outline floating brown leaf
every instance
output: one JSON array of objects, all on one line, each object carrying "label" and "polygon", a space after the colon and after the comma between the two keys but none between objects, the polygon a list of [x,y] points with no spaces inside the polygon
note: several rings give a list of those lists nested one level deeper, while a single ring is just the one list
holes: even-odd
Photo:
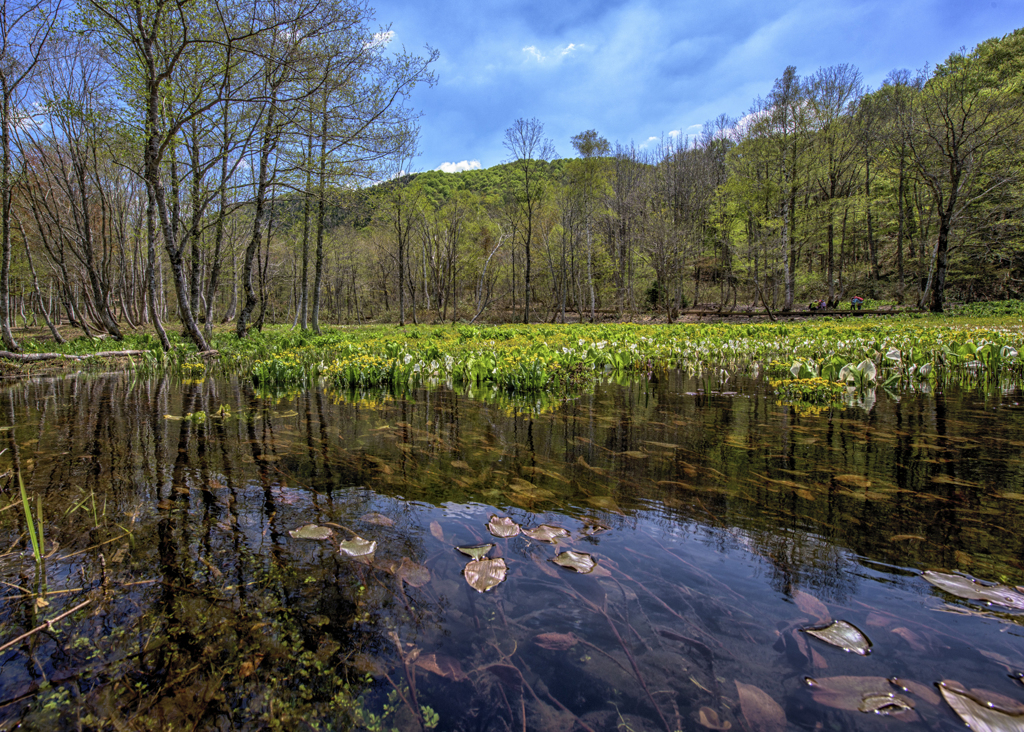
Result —
[{"label": "floating brown leaf", "polygon": [[929,570],[922,573],[922,578],[934,586],[963,599],[982,601],[995,604],[1017,610],[1024,610],[1024,594],[1006,585],[995,584],[991,585],[983,584],[971,577]]},{"label": "floating brown leaf", "polygon": [[496,515],[492,515],[487,524],[488,531],[493,535],[500,538],[510,538],[519,534],[521,526],[508,517],[499,517]]},{"label": "floating brown leaf", "polygon": [[486,544],[467,546],[460,546],[456,547],[457,551],[476,560],[482,559],[496,546],[492,543],[486,543]]},{"label": "floating brown leaf", "polygon": [[904,695],[897,693],[900,689],[884,677],[838,676],[817,679],[806,677],[805,682],[811,689],[812,698],[819,703],[832,708],[887,715],[898,714],[912,710],[915,703]]},{"label": "floating brown leaf", "polygon": [[751,732],[785,732],[787,721],[784,711],[780,705],[766,693],[756,686],[745,684],[736,680],[736,685],[742,713],[747,725]]},{"label": "floating brown leaf", "polygon": [[557,554],[551,561],[558,565],[575,571],[582,574],[588,573],[594,570],[596,563],[590,555],[586,553],[568,550]]},{"label": "floating brown leaf", "polygon": [[352,539],[347,541],[341,542],[339,546],[339,553],[347,556],[356,557],[362,557],[371,555],[376,549],[376,541],[369,541],[357,536]]},{"label": "floating brown leaf", "polygon": [[321,540],[325,540],[331,537],[334,533],[331,528],[314,524],[307,524],[288,532],[291,537],[295,539]]},{"label": "floating brown leaf", "polygon": [[826,626],[800,629],[804,632],[829,644],[860,655],[869,655],[872,644],[865,634],[853,625],[843,620],[837,620]]},{"label": "floating brown leaf", "polygon": [[503,558],[487,559],[475,560],[468,563],[462,572],[468,584],[480,593],[489,591],[506,579],[507,569]]},{"label": "floating brown leaf", "polygon": [[430,532],[433,537],[442,543],[445,542],[444,534],[442,529],[440,525],[437,521],[432,521],[430,524]]},{"label": "floating brown leaf", "polygon": [[1024,732],[1024,705],[1002,695],[979,689],[968,690],[956,681],[944,680],[938,684],[941,695],[961,720],[975,732]]},{"label": "floating brown leaf", "polygon": [[555,651],[564,651],[574,646],[579,642],[579,638],[572,633],[562,633],[550,632],[537,635],[533,640],[535,644],[545,649]]},{"label": "floating brown leaf", "polygon": [[560,538],[568,537],[569,533],[566,529],[545,524],[543,524],[534,529],[524,529],[522,533],[535,540],[550,543],[554,543]]}]

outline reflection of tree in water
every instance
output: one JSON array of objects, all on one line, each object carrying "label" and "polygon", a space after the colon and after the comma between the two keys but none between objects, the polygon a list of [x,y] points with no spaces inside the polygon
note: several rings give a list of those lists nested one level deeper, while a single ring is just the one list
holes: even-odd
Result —
[{"label": "reflection of tree in water", "polygon": [[770,585],[780,593],[789,596],[796,590],[812,591],[821,598],[839,604],[845,604],[857,594],[857,563],[842,548],[806,532],[762,532],[752,531],[747,534],[751,551],[766,560]]},{"label": "reflection of tree in water", "polygon": [[[45,727],[44,705],[56,692],[39,692],[39,667],[56,668],[55,689],[76,687],[73,709],[135,725],[144,718],[184,724],[247,726],[315,719],[344,728],[361,708],[379,714],[393,701],[387,724],[416,729],[439,713],[443,728],[527,728],[672,729],[692,727],[702,706],[728,716],[736,694],[719,680],[752,676],[779,699],[766,629],[779,616],[778,597],[804,591],[837,605],[850,602],[859,590],[849,549],[872,558],[914,547],[913,562],[937,556],[939,541],[963,551],[995,545],[999,527],[1018,526],[1020,512],[978,513],[1006,506],[983,483],[977,466],[948,461],[958,454],[983,458],[947,412],[941,431],[927,403],[876,404],[869,422],[846,413],[816,420],[786,412],[765,399],[685,395],[692,387],[677,378],[582,397],[539,416],[475,404],[451,391],[420,392],[376,404],[335,403],[318,391],[279,402],[259,398],[246,383],[127,383],[115,378],[60,382],[15,392],[15,439],[34,466],[28,489],[46,500],[47,535],[81,556],[50,567],[50,587],[83,589],[50,599],[54,611],[88,597],[94,604],[53,635],[7,653],[34,657],[19,674],[0,676],[4,692],[36,683],[32,696],[2,712]],[[483,527],[491,510],[525,523],[562,522],[608,574],[578,576],[550,563],[555,549],[520,537],[499,544],[511,571],[500,588],[478,595],[460,575],[466,561],[452,547],[489,539]],[[335,545],[290,539],[288,530],[309,522],[334,525],[344,539],[354,534],[379,542],[372,565],[338,557]],[[719,576],[696,557],[742,565],[742,552],[762,557],[767,587],[744,576]],[[35,623],[31,604],[19,599],[0,616],[12,630]],[[401,579],[402,559],[429,569],[431,581],[420,587]],[[988,463],[997,475],[1014,481],[1017,469],[1003,459]],[[983,515],[996,529],[972,540],[970,530],[989,531],[964,519]],[[889,537],[899,532],[925,537],[894,545]],[[0,527],[13,543],[15,522]]]}]

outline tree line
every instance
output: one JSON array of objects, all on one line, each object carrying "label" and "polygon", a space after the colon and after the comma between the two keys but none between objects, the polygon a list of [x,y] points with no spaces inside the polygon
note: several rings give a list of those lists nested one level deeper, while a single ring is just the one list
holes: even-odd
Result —
[{"label": "tree line", "polygon": [[519,119],[505,132],[509,163],[487,170],[448,174],[432,171],[380,187],[366,205],[374,217],[355,226],[376,269],[367,282],[366,295],[399,322],[422,315],[434,320],[515,319],[571,319],[624,318],[653,310],[671,320],[691,304],[788,310],[822,302],[833,308],[857,295],[941,313],[949,300],[1019,298],[1024,290],[1022,163],[1020,151],[1024,129],[1024,30],[953,54],[937,68],[918,72],[893,71],[878,89],[866,89],[858,69],[846,64],[819,69],[803,78],[790,66],[740,120],[719,116],[693,138],[668,135],[654,146],[612,144],[592,129],[573,137],[574,158],[557,160],[540,121]]},{"label": "tree line", "polygon": [[306,0],[85,0],[68,9],[59,0],[5,0],[0,8],[0,243],[0,331],[5,349],[18,350],[12,326],[26,309],[43,319],[56,340],[64,341],[57,324],[64,321],[86,333],[122,337],[122,327],[152,327],[165,348],[171,347],[163,322],[175,321],[200,350],[205,350],[216,318],[235,322],[239,337],[268,318],[267,286],[274,252],[275,201],[286,192],[303,198],[302,311],[317,328],[324,275],[324,227],[328,191],[374,178],[416,132],[417,115],[406,102],[416,84],[431,84],[434,53],[389,52],[390,31],[376,24],[372,7],[364,0],[323,3]]},{"label": "tree line", "polygon": [[325,6],[305,0],[240,3],[234,0],[88,0],[67,11],[58,0],[23,0],[3,5],[0,44],[0,331],[6,350],[17,351],[16,326],[43,323],[59,342],[69,326],[89,335],[122,336],[123,328],[152,328],[166,349],[170,344],[164,323],[174,323],[203,351],[216,323],[231,323],[239,336],[274,321],[319,332],[321,323],[596,319],[656,312],[671,320],[692,304],[789,310],[808,300],[834,305],[855,294],[942,312],[948,299],[1020,297],[1024,272],[1020,149],[1024,130],[1024,30],[957,52],[932,70],[892,72],[878,89],[868,90],[854,67],[840,64],[803,76],[790,66],[739,120],[720,116],[694,137],[668,135],[655,145],[613,144],[592,129],[571,138],[574,157],[560,159],[537,119],[517,119],[504,133],[509,162],[486,170],[410,174],[417,160],[417,116],[406,100],[416,84],[431,84],[434,53],[394,52],[365,0]]}]

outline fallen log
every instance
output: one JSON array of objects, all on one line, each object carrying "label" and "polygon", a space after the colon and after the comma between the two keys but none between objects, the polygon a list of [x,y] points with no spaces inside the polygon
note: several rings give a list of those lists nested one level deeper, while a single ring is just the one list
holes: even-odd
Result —
[{"label": "fallen log", "polygon": [[130,350],[128,351],[106,351],[80,355],[53,353],[37,353],[21,354],[5,351],[0,351],[0,358],[12,360],[23,363],[34,362],[57,359],[64,359],[78,361],[96,357],[104,358],[130,356],[140,356],[149,352],[144,350]]}]

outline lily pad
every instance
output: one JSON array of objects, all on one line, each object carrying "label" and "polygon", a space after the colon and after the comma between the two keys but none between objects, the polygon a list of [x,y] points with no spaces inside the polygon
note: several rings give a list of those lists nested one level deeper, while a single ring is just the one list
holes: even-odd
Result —
[{"label": "lily pad", "polygon": [[507,568],[504,559],[482,559],[469,562],[462,572],[468,584],[480,593],[489,591],[505,580],[507,573]]},{"label": "lily pad", "polygon": [[534,529],[525,529],[521,532],[534,540],[551,543],[555,543],[560,538],[564,538],[569,536],[569,532],[564,528],[543,524]]},{"label": "lily pad", "polygon": [[500,538],[510,538],[515,536],[520,533],[521,526],[508,517],[499,517],[492,514],[487,524],[488,531],[493,535]]},{"label": "lily pad", "polygon": [[352,539],[341,542],[339,546],[339,553],[347,556],[356,557],[362,557],[371,555],[376,549],[377,541],[369,541],[357,536]]},{"label": "lily pad", "polygon": [[590,554],[568,550],[558,554],[551,561],[558,565],[584,574],[589,573],[596,567],[596,563],[593,559]]},{"label": "lily pad", "polygon": [[1024,595],[1009,586],[996,584],[992,585],[984,584],[973,578],[960,575],[929,570],[922,573],[922,578],[934,586],[963,599],[982,601],[1017,610],[1024,610]]},{"label": "lily pad", "polygon": [[466,546],[459,546],[455,548],[463,554],[468,556],[475,560],[480,560],[484,558],[495,545],[492,543],[485,543],[485,544]]},{"label": "lily pad", "polygon": [[902,694],[898,693],[901,689],[884,677],[837,676],[821,679],[805,678],[805,682],[811,689],[812,698],[817,702],[832,708],[885,715],[892,715],[911,711],[914,707],[914,701]]},{"label": "lily pad", "polygon": [[845,651],[864,656],[869,654],[872,644],[865,634],[853,625],[843,620],[837,620],[826,626],[806,628],[800,630],[831,645],[841,648]]},{"label": "lily pad", "polygon": [[331,537],[334,533],[331,528],[314,524],[308,524],[288,532],[291,537],[295,539],[325,540]]},{"label": "lily pad", "polygon": [[968,690],[956,681],[944,680],[938,684],[940,692],[945,700],[966,725],[976,732],[1024,732],[1024,705],[997,694],[976,689]]}]

